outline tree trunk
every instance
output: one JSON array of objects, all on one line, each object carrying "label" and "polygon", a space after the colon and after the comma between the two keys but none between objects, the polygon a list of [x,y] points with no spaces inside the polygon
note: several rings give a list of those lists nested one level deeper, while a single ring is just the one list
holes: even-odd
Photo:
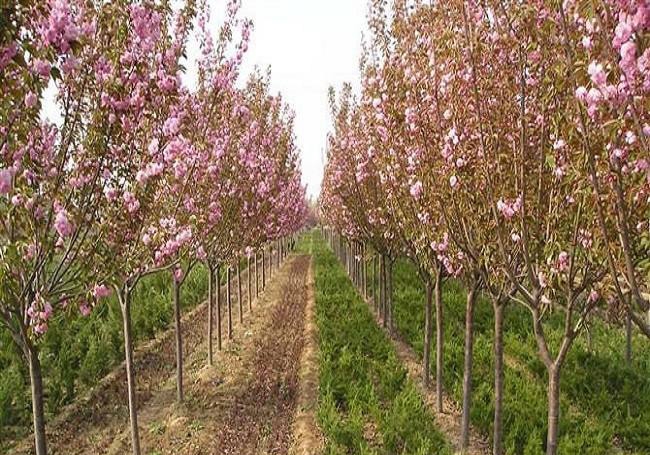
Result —
[{"label": "tree trunk", "polygon": [[236,270],[237,275],[238,297],[239,316],[239,320],[240,324],[243,324],[243,309],[242,292],[241,273],[241,269],[240,260],[238,259]]},{"label": "tree trunk", "polygon": [[213,366],[213,323],[214,301],[214,270],[210,264],[208,264],[208,324],[207,331],[208,353],[208,357],[207,361],[209,366]]},{"label": "tree trunk", "polygon": [[266,280],[266,266],[265,251],[266,250],[262,249],[262,290],[266,289],[265,288]]},{"label": "tree trunk", "polygon": [[430,384],[430,368],[431,346],[433,333],[432,314],[432,288],[430,280],[427,279],[425,286],[426,286],[425,318],[424,340],[423,359],[423,378],[424,386],[428,388]]},{"label": "tree trunk", "polygon": [[504,453],[503,448],[503,405],[504,383],[504,347],[503,334],[504,312],[505,308],[503,302],[493,301],[494,317],[494,354],[495,390],[494,401],[495,399],[493,438],[493,455],[501,455]]},{"label": "tree trunk", "polygon": [[259,282],[258,265],[259,261],[257,251],[255,254],[254,260],[255,280],[255,291],[256,299],[259,295]]},{"label": "tree trunk", "polygon": [[436,278],[434,292],[434,298],[436,310],[436,409],[438,413],[443,413],[443,379],[444,347],[444,321],[442,296],[442,292],[441,288],[442,284],[442,273],[440,269]]},{"label": "tree trunk", "polygon": [[469,445],[469,437],[472,385],[473,349],[474,335],[473,331],[474,319],[474,311],[476,295],[476,287],[473,285],[467,295],[466,314],[465,337],[464,368],[463,391],[463,402],[461,428],[461,452],[465,453]]},{"label": "tree trunk", "polygon": [[631,366],[632,358],[632,326],[630,312],[629,308],[626,314],[626,345],[625,358],[626,364],[629,368]]},{"label": "tree trunk", "polygon": [[388,317],[388,330],[392,337],[394,330],[393,310],[394,312],[393,303],[393,261],[389,258],[387,269],[387,295]]},{"label": "tree trunk", "polygon": [[372,291],[373,305],[375,309],[376,312],[378,308],[378,295],[377,288],[378,290],[377,281],[378,277],[377,270],[377,255],[373,255],[373,266],[372,287]]},{"label": "tree trunk", "polygon": [[177,402],[183,402],[183,355],[182,334],[181,319],[180,296],[180,286],[178,282],[174,277],[172,272],[173,292],[174,318],[175,322],[176,359],[177,369]]},{"label": "tree trunk", "polygon": [[382,326],[385,328],[387,325],[386,299],[386,290],[385,259],[383,253],[380,258],[380,278],[379,282],[380,292],[380,309],[382,320]]},{"label": "tree trunk", "polygon": [[136,389],[133,359],[133,350],[131,320],[131,290],[125,285],[121,292],[120,303],[123,318],[126,368],[128,395],[128,399],[132,445],[132,451],[133,455],[140,455],[140,445],[137,415]]},{"label": "tree trunk", "polygon": [[[28,362],[30,377],[33,418],[33,425],[36,455],[47,455],[47,448],[45,426],[44,403],[44,395],[41,365],[36,348],[32,347],[26,347],[25,350],[28,355]],[[29,345],[25,341],[25,346]]]},{"label": "tree trunk", "polygon": [[547,442],[546,455],[556,455],[557,451],[559,428],[560,400],[560,366],[552,365],[548,370],[548,423]]},{"label": "tree trunk", "polygon": [[229,264],[226,269],[226,287],[227,309],[228,336],[228,337],[231,341],[233,337],[232,305],[231,284],[231,267]]},{"label": "tree trunk", "polygon": [[216,317],[217,329],[217,349],[221,352],[222,346],[222,327],[221,314],[222,300],[220,282],[220,271],[221,267],[217,265],[215,274],[216,276],[216,294],[217,306],[216,311],[217,319]]},{"label": "tree trunk", "polygon": [[251,269],[251,261],[250,256],[247,256],[247,294],[248,300],[249,312],[252,312],[252,296]]},{"label": "tree trunk", "polygon": [[366,300],[368,299],[367,278],[367,269],[366,252],[366,248],[365,243],[362,247],[362,275],[363,291],[364,299]]}]

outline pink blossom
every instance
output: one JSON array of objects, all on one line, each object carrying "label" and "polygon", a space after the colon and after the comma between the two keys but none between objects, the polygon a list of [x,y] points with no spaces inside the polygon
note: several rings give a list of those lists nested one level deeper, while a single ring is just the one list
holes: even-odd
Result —
[{"label": "pink blossom", "polygon": [[0,169],[0,195],[5,195],[10,193],[12,189],[12,173],[10,169]]},{"label": "pink blossom", "polygon": [[605,85],[607,77],[605,73],[601,64],[593,60],[588,67],[588,73],[590,76],[592,81],[598,86]]},{"label": "pink blossom", "polygon": [[147,233],[145,233],[142,237],[142,241],[145,246],[146,246],[150,245],[151,241],[151,236]]},{"label": "pink blossom", "polygon": [[505,218],[509,220],[513,218],[521,209],[522,201],[521,196],[519,196],[513,201],[511,201],[500,198],[497,204],[497,208],[502,214]]},{"label": "pink blossom", "polygon": [[423,192],[423,187],[421,182],[417,180],[410,188],[410,193],[412,197],[416,200],[419,200]]},{"label": "pink blossom", "polygon": [[540,271],[539,273],[538,271],[537,277],[540,287],[545,288],[547,285],[548,284],[547,279],[545,273]]},{"label": "pink blossom", "polygon": [[103,298],[110,296],[111,292],[110,288],[103,284],[99,285],[95,285],[92,291],[92,294],[96,299]]},{"label": "pink blossom", "polygon": [[163,133],[168,137],[176,135],[180,129],[180,120],[176,117],[169,117],[165,122],[163,126]]},{"label": "pink blossom", "polygon": [[615,48],[619,48],[622,44],[628,41],[632,33],[632,29],[628,23],[624,22],[619,22],[615,29],[615,36],[612,42],[612,44]]},{"label": "pink blossom", "polygon": [[25,106],[28,108],[33,108],[38,103],[38,99],[36,95],[32,92],[31,91],[26,94],[25,99]]},{"label": "pink blossom", "polygon": [[456,175],[452,175],[449,179],[449,183],[451,187],[451,188],[455,188],[458,184],[458,178]]},{"label": "pink blossom", "polygon": [[88,303],[84,301],[79,305],[79,309],[83,317],[87,317],[91,314],[92,310],[92,309],[88,304]]},{"label": "pink blossom", "polygon": [[72,235],[74,231],[73,225],[69,222],[68,217],[67,211],[64,209],[60,209],[56,214],[54,224],[55,230],[57,231],[61,238],[66,238]]},{"label": "pink blossom", "polygon": [[559,253],[557,261],[557,267],[560,272],[564,272],[568,270],[569,266],[569,254],[565,251],[563,251]]},{"label": "pink blossom", "polygon": [[41,322],[43,323],[36,324],[34,327],[34,332],[38,335],[42,335],[46,333],[48,329],[48,324],[45,322]]},{"label": "pink blossom", "polygon": [[178,283],[182,280],[184,275],[183,271],[180,267],[176,267],[173,272],[174,280]]},{"label": "pink blossom", "polygon": [[134,213],[138,211],[140,207],[140,203],[133,193],[126,191],[123,195],[123,199],[129,213]]},{"label": "pink blossom", "polygon": [[600,297],[600,293],[599,295],[598,291],[592,289],[589,294],[588,298],[588,302],[591,303],[595,303]]}]

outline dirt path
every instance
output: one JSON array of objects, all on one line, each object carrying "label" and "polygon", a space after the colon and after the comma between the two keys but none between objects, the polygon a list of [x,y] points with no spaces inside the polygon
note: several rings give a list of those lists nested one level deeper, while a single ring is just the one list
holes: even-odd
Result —
[{"label": "dirt path", "polygon": [[318,344],[318,329],[315,318],[315,284],[313,270],[313,259],[309,263],[308,277],[307,300],[305,312],[304,337],[305,341],[300,361],[298,397],[292,432],[294,436],[294,440],[289,452],[292,455],[313,455],[321,453],[324,447],[324,439],[317,423],[316,410],[318,403],[319,371]]},{"label": "dirt path", "polygon": [[[140,420],[143,454],[267,454],[286,453],[292,441],[291,425],[297,397],[299,361],[304,342],[303,332],[307,287],[308,256],[291,257],[273,278],[248,323],[243,326],[236,326],[233,339],[224,343],[224,350],[217,354],[214,368],[204,367],[205,345],[200,346],[189,356],[186,368],[186,401],[182,406],[174,403],[174,386],[173,377],[140,413]],[[128,433],[124,432],[108,453],[121,454],[128,448]]]},{"label": "dirt path", "polygon": [[[429,388],[425,387],[422,377],[422,360],[408,344],[397,335],[389,336],[388,331],[384,328],[393,343],[398,357],[407,370],[409,378],[413,381],[435,419],[437,427],[443,432],[454,448],[458,450],[460,446],[461,410],[456,402],[445,393],[443,397],[443,413],[437,414],[435,404],[435,381],[432,377]],[[466,455],[486,455],[491,454],[491,449],[487,439],[478,433],[475,429],[471,427],[469,448]],[[378,325],[383,328],[379,314],[375,311],[371,300],[367,299],[366,302],[374,315]]]}]

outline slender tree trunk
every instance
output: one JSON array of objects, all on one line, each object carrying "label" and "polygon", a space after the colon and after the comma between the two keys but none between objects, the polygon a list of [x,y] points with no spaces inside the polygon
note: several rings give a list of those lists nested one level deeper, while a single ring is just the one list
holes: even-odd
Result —
[{"label": "slender tree trunk", "polygon": [[465,453],[467,451],[469,444],[471,402],[472,388],[472,381],[474,331],[474,311],[476,295],[476,287],[474,284],[467,295],[466,314],[465,337],[464,369],[463,390],[463,404],[461,426],[461,452]]},{"label": "slender tree trunk", "polygon": [[[28,355],[28,362],[30,377],[33,418],[33,425],[36,455],[47,455],[47,448],[45,426],[44,403],[44,395],[41,364],[38,355],[37,349],[33,347],[26,347],[25,350]],[[27,342],[24,342],[25,346],[29,346]]]},{"label": "slender tree trunk", "polygon": [[213,366],[213,323],[214,301],[214,270],[212,266],[208,264],[208,325],[207,330],[208,352],[208,357],[207,361],[209,366]]},{"label": "slender tree trunk", "polygon": [[367,251],[366,245],[364,243],[362,250],[363,250],[362,269],[363,279],[364,299],[368,300],[368,272],[366,255]]},{"label": "slender tree trunk", "polygon": [[434,287],[434,299],[436,310],[436,409],[438,413],[443,413],[443,374],[444,352],[444,320],[442,296],[442,275],[441,268],[439,268]]},{"label": "slender tree trunk", "polygon": [[177,370],[177,402],[183,402],[183,355],[182,334],[181,319],[180,296],[180,285],[174,277],[172,272],[173,294],[174,317],[175,323],[176,358]]},{"label": "slender tree trunk", "polygon": [[556,455],[558,442],[559,428],[560,402],[560,366],[553,364],[548,370],[548,425],[547,442],[546,455]]},{"label": "slender tree trunk", "polygon": [[503,455],[503,406],[504,384],[504,347],[503,334],[504,314],[505,306],[503,302],[493,301],[494,317],[494,350],[495,394],[493,436],[493,455]]},{"label": "slender tree trunk", "polygon": [[241,269],[240,260],[238,259],[236,271],[237,273],[238,297],[239,315],[239,320],[240,324],[243,324],[243,309],[242,292],[241,273]]},{"label": "slender tree trunk", "polygon": [[433,334],[432,311],[432,287],[431,282],[428,278],[425,284],[426,290],[425,315],[424,343],[423,356],[423,380],[425,387],[429,388],[430,382],[430,367],[431,347]]},{"label": "slender tree trunk", "polygon": [[217,306],[216,311],[217,319],[216,317],[217,329],[217,349],[221,352],[222,346],[222,323],[221,319],[222,298],[220,282],[220,273],[221,267],[217,265],[215,274],[216,276],[216,294]]},{"label": "slender tree trunk", "polygon": [[121,292],[120,303],[123,318],[125,351],[126,374],[127,378],[128,398],[131,436],[132,440],[132,451],[133,455],[140,455],[140,446],[137,411],[135,375],[133,360],[133,349],[131,319],[131,290],[125,285]]},{"label": "slender tree trunk", "polygon": [[388,259],[387,272],[387,295],[388,317],[388,328],[389,332],[392,336],[394,332],[394,322],[393,315],[394,317],[393,296],[393,261],[390,259]]},{"label": "slender tree trunk", "polygon": [[266,281],[266,264],[265,253],[265,249],[262,249],[262,289],[265,289]]},{"label": "slender tree trunk", "polygon": [[247,294],[248,300],[249,312],[252,312],[252,292],[251,271],[251,261],[250,256],[247,256]]},{"label": "slender tree trunk", "polygon": [[383,327],[386,328],[387,317],[386,310],[386,265],[383,253],[379,259],[379,310],[381,314],[382,324]]},{"label": "slender tree trunk", "polygon": [[232,310],[232,306],[231,283],[231,267],[229,264],[226,268],[226,283],[227,311],[228,333],[228,338],[231,339],[233,338],[233,331]]},{"label": "slender tree trunk", "polygon": [[373,257],[373,269],[372,284],[373,290],[372,288],[373,305],[376,312],[378,309],[378,290],[377,281],[378,277],[377,270],[377,263],[378,259],[376,253]]},{"label": "slender tree trunk", "polygon": [[631,366],[632,358],[632,326],[630,312],[629,308],[626,314],[626,344],[625,359],[627,367]]},{"label": "slender tree trunk", "polygon": [[258,255],[256,251],[255,255],[254,259],[255,259],[254,263],[255,275],[255,291],[256,299],[259,295],[259,281],[258,266],[259,264]]}]

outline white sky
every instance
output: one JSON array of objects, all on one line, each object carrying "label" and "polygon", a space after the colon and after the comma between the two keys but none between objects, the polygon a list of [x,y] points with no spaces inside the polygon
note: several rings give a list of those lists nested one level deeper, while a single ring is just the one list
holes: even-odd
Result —
[{"label": "white sky", "polygon": [[[359,61],[361,50],[362,31],[366,29],[367,0],[242,0],[242,14],[255,22],[248,53],[245,58],[243,72],[249,73],[255,65],[264,68],[270,65],[272,72],[272,90],[281,92],[284,99],[296,112],[295,129],[298,145],[301,151],[303,180],[308,186],[308,194],[315,198],[319,194],[323,171],[326,136],[331,124],[327,95],[328,86],[334,86],[338,91],[344,82],[351,82],[355,88],[359,86]],[[210,0],[212,14],[221,16],[226,0]]]}]

